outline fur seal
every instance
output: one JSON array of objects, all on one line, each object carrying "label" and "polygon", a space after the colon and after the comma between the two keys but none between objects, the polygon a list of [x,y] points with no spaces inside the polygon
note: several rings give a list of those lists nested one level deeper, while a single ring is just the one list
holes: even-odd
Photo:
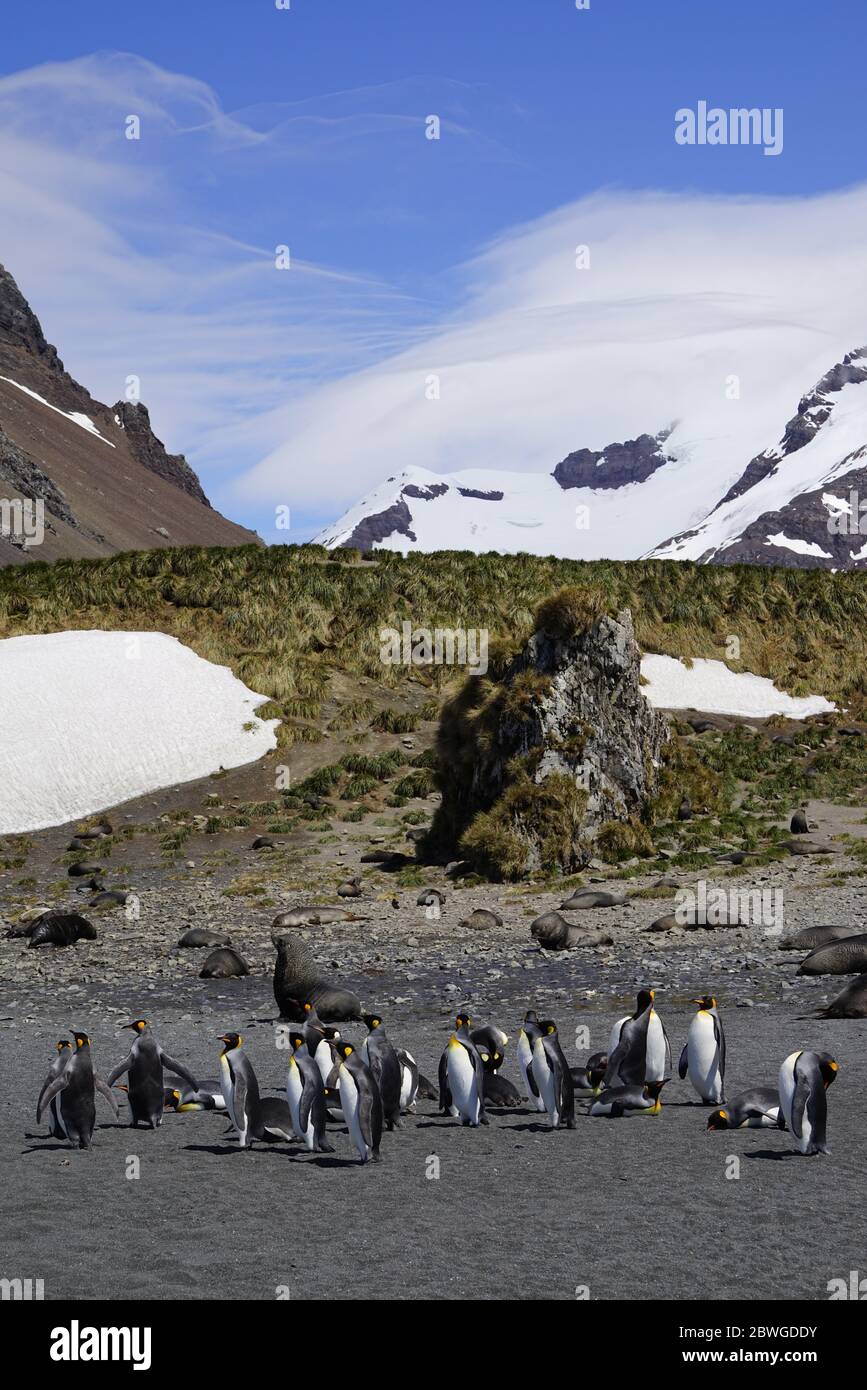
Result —
[{"label": "fur seal", "polygon": [[684,795],[679,805],[677,812],[677,820],[684,821],[691,819],[693,814],[689,797]]},{"label": "fur seal", "polygon": [[213,951],[206,959],[200,972],[200,978],[230,978],[248,975],[250,971],[249,966],[240,954],[232,948],[222,947]]},{"label": "fur seal", "polygon": [[343,898],[354,898],[362,896],[361,882],[360,878],[356,877],[351,880],[346,881],[340,884],[336,890],[338,895]]},{"label": "fur seal", "polygon": [[828,843],[801,838],[783,842],[781,846],[793,855],[826,854],[832,854],[835,850],[835,845]]},{"label": "fur seal", "polygon": [[181,937],[176,944],[180,948],[222,947],[231,945],[230,939],[228,935],[204,928],[189,928]]},{"label": "fur seal", "polygon": [[853,932],[851,927],[828,925],[807,928],[779,941],[780,949],[799,950],[811,951],[821,946],[852,936]]},{"label": "fur seal", "polygon": [[460,922],[460,927],[476,930],[489,930],[503,926],[503,919],[499,914],[490,909],[480,908],[473,911],[469,917]]},{"label": "fur seal", "polygon": [[339,1021],[362,1018],[360,999],[350,990],[331,984],[320,976],[309,952],[302,941],[295,937],[281,936],[276,941],[277,957],[274,974],[274,995],[282,1018],[302,1023],[306,1017],[304,1003],[313,1003],[322,1020]]},{"label": "fur seal", "polygon": [[548,950],[564,950],[583,946],[588,947],[612,944],[612,937],[606,933],[582,930],[570,925],[556,910],[540,915],[531,925],[531,933],[541,948]]},{"label": "fur seal", "polygon": [[802,962],[798,971],[799,975],[846,974],[860,974],[867,971],[867,934],[853,935],[816,948]]},{"label": "fur seal", "polygon": [[90,901],[89,906],[121,906],[125,905],[129,896],[128,891],[117,889],[99,890]]},{"label": "fur seal", "polygon": [[801,809],[794,812],[791,818],[790,825],[790,833],[800,835],[809,834],[809,826],[805,812]]},{"label": "fur seal", "polygon": [[567,910],[575,910],[619,906],[623,905],[626,901],[625,895],[619,895],[600,890],[587,890],[575,894],[560,905],[560,911]]},{"label": "fur seal", "polygon": [[251,847],[255,851],[266,849],[273,849],[277,847],[277,842],[268,836],[259,836],[255,838]]},{"label": "fur seal", "polygon": [[88,877],[98,875],[105,872],[103,866],[95,865],[91,865],[81,862],[77,862],[70,865],[67,872],[69,877]]},{"label": "fur seal", "polygon": [[860,975],[854,980],[824,1009],[819,1011],[818,1016],[826,1018],[867,1018],[867,972]]},{"label": "fur seal", "polygon": [[94,926],[79,914],[52,911],[45,914],[34,923],[29,934],[28,949],[49,945],[64,947],[71,945],[82,939],[89,940],[97,940],[97,932]]}]

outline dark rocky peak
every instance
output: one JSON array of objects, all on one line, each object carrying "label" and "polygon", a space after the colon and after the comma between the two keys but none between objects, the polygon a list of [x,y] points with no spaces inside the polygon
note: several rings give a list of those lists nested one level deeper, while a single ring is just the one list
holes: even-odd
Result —
[{"label": "dark rocky peak", "polygon": [[764,451],[751,460],[741,476],[718,503],[714,510],[741,496],[762,480],[776,472],[781,461],[806,445],[812,440],[831,415],[835,402],[833,398],[847,385],[867,381],[867,347],[862,347],[846,355],[841,362],[834,365],[799,402],[796,413],[787,423],[780,443],[777,447]]},{"label": "dark rocky peak", "polygon": [[22,349],[43,362],[48,369],[59,374],[64,373],[64,368],[55,347],[46,340],[39,322],[20,290],[12,275],[0,264],[0,342],[11,347]]},{"label": "dark rocky peak", "polygon": [[183,456],[168,454],[163,444],[153,432],[147,407],[140,402],[120,401],[113,408],[116,421],[125,433],[130,453],[142,465],[209,507],[209,502],[194,471]]},{"label": "dark rocky peak", "polygon": [[600,451],[581,449],[570,454],[555,467],[552,475],[563,489],[577,488],[614,489],[633,483],[642,483],[671,458],[663,452],[662,446],[671,433],[671,427],[653,436],[643,434],[632,440],[610,444]]}]

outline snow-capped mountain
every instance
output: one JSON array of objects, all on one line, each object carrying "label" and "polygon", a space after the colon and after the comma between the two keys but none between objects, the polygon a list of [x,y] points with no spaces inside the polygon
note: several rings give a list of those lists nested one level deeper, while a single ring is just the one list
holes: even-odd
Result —
[{"label": "snow-capped mountain", "polygon": [[781,419],[779,437],[753,456],[742,449],[749,432],[710,431],[704,422],[683,420],[599,450],[579,449],[560,461],[550,474],[474,469],[442,474],[411,466],[385,481],[315,538],[327,547],[432,551],[440,549],[545,554],[578,559],[655,557],[718,563],[742,562],[802,567],[853,568],[867,567],[867,347],[848,353],[802,396],[790,420]]}]

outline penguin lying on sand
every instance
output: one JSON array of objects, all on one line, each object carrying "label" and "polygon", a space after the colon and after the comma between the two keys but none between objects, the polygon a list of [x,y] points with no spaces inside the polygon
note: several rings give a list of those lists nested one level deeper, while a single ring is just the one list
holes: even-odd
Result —
[{"label": "penguin lying on sand", "polygon": [[589,1112],[591,1116],[604,1116],[612,1118],[627,1117],[639,1115],[658,1115],[662,1108],[660,1094],[663,1087],[667,1083],[663,1081],[605,1089],[594,1102]]},{"label": "penguin lying on sand", "polygon": [[775,1087],[760,1087],[748,1090],[740,1094],[730,1101],[724,1107],[714,1111],[708,1118],[707,1127],[708,1131],[763,1127],[777,1128],[780,1110],[779,1093]]}]

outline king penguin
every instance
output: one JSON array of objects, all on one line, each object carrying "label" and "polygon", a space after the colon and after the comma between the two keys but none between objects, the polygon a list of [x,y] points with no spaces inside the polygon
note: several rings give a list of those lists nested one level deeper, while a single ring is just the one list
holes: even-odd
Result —
[{"label": "king penguin", "polygon": [[745,1128],[779,1128],[780,1103],[778,1090],[772,1087],[756,1087],[741,1093],[726,1103],[725,1107],[713,1111],[708,1118],[707,1129],[711,1131]]},{"label": "king penguin", "polygon": [[[40,1092],[37,1104],[37,1115],[41,1115],[43,1107],[43,1096],[55,1079],[63,1073],[72,1056],[72,1043],[67,1039],[60,1039],[56,1045],[56,1054]],[[49,1102],[49,1128],[51,1136],[57,1138],[68,1138],[59,1109],[57,1095]]]},{"label": "king penguin", "polygon": [[541,1034],[537,1014],[533,1011],[527,1011],[517,1041],[517,1055],[520,1069],[530,1098],[530,1102],[537,1112],[545,1112],[545,1104],[541,1096],[532,1068],[533,1047],[536,1040]]},{"label": "king penguin", "polygon": [[617,1118],[645,1115],[655,1116],[662,1112],[661,1091],[666,1081],[614,1087],[603,1090],[591,1106],[590,1115]]},{"label": "king penguin", "polygon": [[651,989],[642,989],[637,995],[637,1008],[633,1014],[625,1016],[616,1022],[611,1032],[608,1049],[609,1057],[614,1054],[620,1042],[624,1026],[631,1021],[636,1022],[648,1011],[645,1047],[645,1064],[643,1080],[649,1082],[666,1080],[671,1074],[671,1052],[670,1043],[662,1021],[654,1007],[655,991]]},{"label": "king penguin", "polygon": [[310,1152],[333,1152],[333,1148],[325,1140],[327,1113],[325,1092],[319,1067],[302,1033],[294,1032],[289,1035],[293,1051],[289,1058],[289,1067],[287,1079],[287,1099],[292,1116],[293,1129]]},{"label": "king penguin", "polygon": [[136,1034],[129,1055],[111,1071],[106,1084],[112,1087],[123,1074],[128,1072],[128,1097],[133,1128],[143,1123],[153,1129],[161,1125],[165,1104],[164,1068],[178,1076],[194,1091],[198,1091],[198,1083],[189,1071],[163,1051],[147,1020],[139,1019],[123,1026]]},{"label": "king penguin", "polygon": [[419,1088],[419,1073],[417,1064],[414,1057],[406,1049],[398,1048],[396,1051],[401,1073],[400,1105],[401,1113],[414,1114]]},{"label": "king penguin", "polygon": [[242,1050],[243,1037],[236,1033],[228,1033],[218,1038],[223,1044],[220,1060],[221,1088],[228,1115],[236,1130],[240,1148],[245,1149],[251,1147],[253,1140],[262,1138],[263,1127],[258,1082],[252,1065]]},{"label": "king penguin", "polygon": [[561,1124],[570,1129],[574,1128],[574,1086],[570,1070],[560,1044],[556,1025],[552,1019],[539,1022],[539,1034],[533,1043],[532,1068],[534,1077],[552,1128],[559,1128]]},{"label": "king penguin", "polygon": [[714,996],[707,995],[694,1001],[699,1007],[690,1025],[687,1042],[681,1054],[678,1071],[681,1080],[688,1074],[690,1082],[704,1103],[720,1105],[725,1103],[724,1087],[726,1058],[725,1036]]},{"label": "king penguin", "polygon": [[387,1036],[382,1017],[377,1014],[367,1014],[362,1017],[369,1031],[361,1049],[364,1057],[370,1067],[379,1090],[382,1101],[384,1122],[389,1131],[401,1126],[400,1114],[401,1108],[401,1067],[396,1051]]},{"label": "king penguin", "polygon": [[484,1064],[489,1055],[486,1051],[480,1051],[473,1042],[469,1030],[469,1019],[462,1014],[456,1017],[456,1029],[450,1039],[445,1052],[446,1085],[451,1111],[460,1118],[462,1125],[474,1127],[489,1124],[485,1111],[484,1094]]},{"label": "king penguin", "polygon": [[826,1091],[838,1074],[839,1068],[835,1059],[828,1054],[811,1051],[801,1051],[790,1054],[782,1064],[779,1075],[780,1127],[785,1123],[797,1141],[802,1155],[829,1154],[826,1139],[827,1111]]},{"label": "king penguin", "polygon": [[65,1067],[41,1094],[36,1120],[40,1122],[43,1111],[57,1095],[58,1102],[59,1121],[71,1143],[82,1149],[91,1149],[95,1121],[95,1096],[96,1090],[107,1099],[117,1119],[118,1111],[115,1097],[104,1081],[93,1070],[90,1037],[79,1030],[72,1030],[76,1049]]},{"label": "king penguin", "polygon": [[340,1041],[336,1046],[340,1058],[338,1080],[342,1108],[348,1127],[350,1136],[362,1163],[380,1158],[380,1148],[383,1120],[382,1100],[371,1069],[351,1044]]}]

